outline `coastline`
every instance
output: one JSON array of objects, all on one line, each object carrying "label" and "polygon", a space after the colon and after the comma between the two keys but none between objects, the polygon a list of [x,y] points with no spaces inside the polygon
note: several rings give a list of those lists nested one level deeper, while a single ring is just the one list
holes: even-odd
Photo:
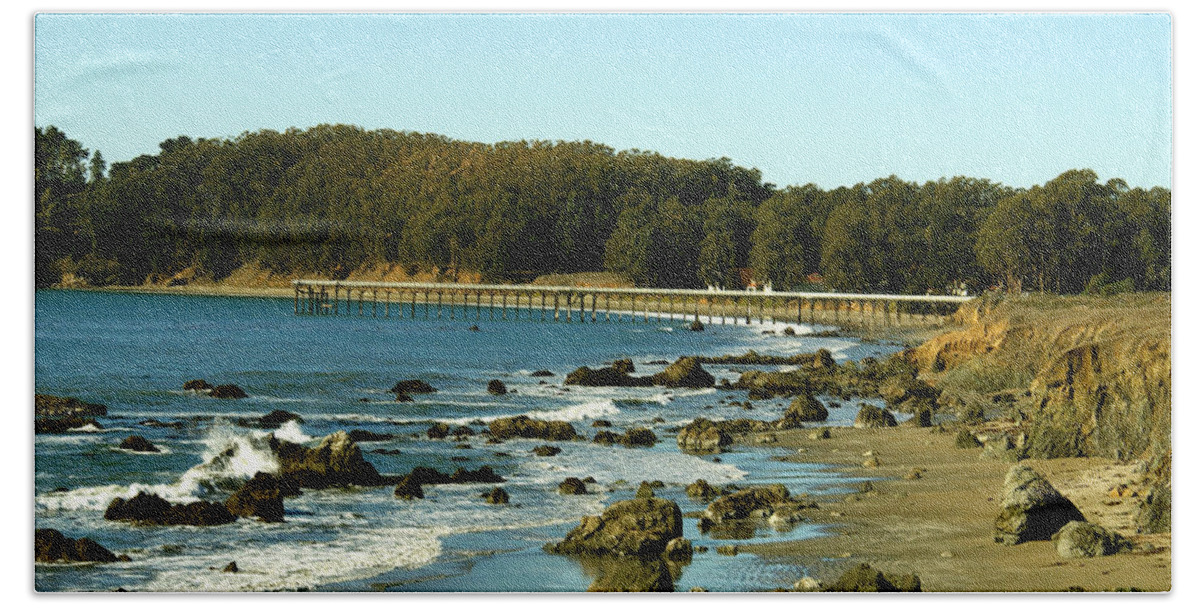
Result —
[{"label": "coastline", "polygon": [[[1171,534],[1137,535],[1136,528],[1137,498],[1111,498],[1107,491],[1118,483],[1134,481],[1133,464],[1098,458],[1033,459],[1022,461],[1044,475],[1092,521],[1127,536],[1137,546],[1147,542],[1156,549],[1096,558],[1068,559],[1060,557],[1050,541],[1035,541],[1009,547],[992,542],[992,523],[1000,510],[999,492],[1011,463],[979,459],[983,448],[960,449],[954,446],[954,435],[927,428],[894,427],[883,429],[831,428],[831,439],[808,439],[809,429],[778,432],[779,446],[802,451],[787,458],[791,462],[825,463],[848,475],[873,477],[872,490],[863,494],[857,484],[845,484],[846,493],[819,500],[820,509],[807,512],[811,522],[830,526],[825,535],[810,539],[758,545],[744,549],[765,558],[795,562],[806,567],[814,578],[831,582],[847,568],[863,561],[885,572],[918,573],[924,592],[986,592],[1111,591],[1118,590],[1169,591],[1171,587]],[[883,462],[878,468],[863,468],[863,453],[870,450]],[[903,479],[914,466],[926,469],[920,479]]]}]

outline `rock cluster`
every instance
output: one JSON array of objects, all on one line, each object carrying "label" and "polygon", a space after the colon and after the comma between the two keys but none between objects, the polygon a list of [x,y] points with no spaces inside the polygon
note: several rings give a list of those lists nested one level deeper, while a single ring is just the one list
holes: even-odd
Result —
[{"label": "rock cluster", "polygon": [[593,369],[586,366],[579,368],[567,375],[565,384],[598,387],[637,387],[660,386],[671,388],[706,388],[714,386],[715,378],[703,369],[698,359],[693,357],[681,357],[661,372],[648,376],[632,376],[633,366],[630,360],[619,360],[610,367]]},{"label": "rock cluster", "polygon": [[106,563],[129,560],[126,556],[123,560],[104,547],[88,538],[74,539],[67,537],[57,530],[49,528],[40,528],[35,531],[35,561],[47,563],[95,562]]},{"label": "rock cluster", "polygon": [[238,518],[221,503],[201,501],[184,504],[173,504],[154,494],[140,493],[131,499],[115,498],[109,505],[104,514],[105,520],[124,521],[149,525],[180,525],[203,526],[230,524]]},{"label": "rock cluster", "polygon": [[35,394],[35,434],[56,434],[90,425],[99,426],[94,417],[107,415],[107,408],[102,405],[83,402],[76,398],[39,394]]},{"label": "rock cluster", "polygon": [[719,497],[710,504],[701,515],[699,525],[702,531],[721,524],[742,522],[748,520],[766,520],[773,525],[785,525],[799,521],[799,510],[807,508],[816,508],[815,503],[807,503],[792,499],[787,489],[781,483],[751,488],[738,491]]},{"label": "rock cluster", "polygon": [[500,418],[492,421],[489,425],[489,430],[493,439],[504,440],[515,438],[541,439],[553,441],[562,441],[573,440],[577,438],[576,431],[570,423],[563,421],[547,421],[532,419],[527,416],[522,415],[517,417]]}]

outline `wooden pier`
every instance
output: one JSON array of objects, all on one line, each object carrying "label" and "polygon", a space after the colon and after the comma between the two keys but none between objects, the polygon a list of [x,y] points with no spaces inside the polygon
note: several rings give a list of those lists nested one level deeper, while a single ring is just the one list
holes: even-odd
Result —
[{"label": "wooden pier", "polygon": [[663,323],[700,320],[704,324],[762,324],[788,322],[853,327],[939,325],[971,297],[940,295],[863,294],[814,292],[720,291],[684,289],[661,289],[435,283],[406,283],[312,280],[294,280],[294,311],[296,315],[353,315],[392,319],[484,321],[529,320],[571,323],[588,322]]}]

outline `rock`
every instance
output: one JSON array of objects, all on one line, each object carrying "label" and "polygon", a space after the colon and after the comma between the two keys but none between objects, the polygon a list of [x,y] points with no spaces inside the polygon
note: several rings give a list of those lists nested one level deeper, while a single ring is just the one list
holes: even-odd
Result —
[{"label": "rock", "polygon": [[635,498],[642,499],[653,498],[655,497],[654,486],[650,483],[646,481],[642,481],[636,493]]},{"label": "rock", "polygon": [[612,363],[611,368],[618,373],[631,374],[635,372],[634,364],[630,358],[625,358],[616,360]]},{"label": "rock", "polygon": [[[596,387],[646,387],[652,385],[650,379],[630,376],[628,372],[622,371],[614,367],[592,369],[584,365],[569,373],[566,377],[564,383],[568,385],[574,385]],[[631,362],[628,368],[632,368]]]},{"label": "rock", "polygon": [[896,420],[890,412],[878,407],[863,403],[855,419],[854,428],[880,428],[897,426]]},{"label": "rock", "polygon": [[83,427],[90,424],[100,428],[94,419],[95,416],[107,415],[107,409],[104,405],[86,403],[74,398],[40,394],[35,394],[35,434],[56,434]]},{"label": "rock", "polygon": [[650,377],[653,384],[670,388],[709,388],[715,385],[715,378],[702,368],[699,362],[694,357],[681,357],[661,372]]},{"label": "rock", "polygon": [[67,537],[57,530],[50,528],[40,528],[35,530],[35,562],[52,563],[92,562],[109,563],[120,561],[118,557],[106,548],[88,538],[74,539]]},{"label": "rock", "polygon": [[225,507],[234,515],[242,517],[256,517],[265,522],[284,522],[284,516],[283,495],[277,478],[269,473],[257,472],[253,478],[249,480],[238,490],[225,501]]},{"label": "rock", "polygon": [[433,424],[427,429],[426,434],[429,439],[444,439],[449,435],[450,427],[444,423],[439,422]]},{"label": "rock", "polygon": [[239,573],[239,568],[236,561],[230,561],[222,570],[223,573]]},{"label": "rock", "polygon": [[469,331],[474,332],[480,332],[481,330],[479,326],[477,325],[471,325],[468,329]]},{"label": "rock", "polygon": [[560,448],[548,445],[543,445],[534,448],[531,452],[540,457],[551,457],[563,452]]},{"label": "rock", "polygon": [[837,369],[837,364],[829,350],[821,348],[814,355],[810,367],[815,370],[831,371]]},{"label": "rock", "polygon": [[935,408],[937,400],[941,394],[941,390],[908,374],[896,374],[887,378],[880,384],[878,392],[888,405],[903,411],[911,411],[912,408],[921,407]]},{"label": "rock", "polygon": [[685,491],[688,497],[706,502],[715,497],[720,495],[720,491],[716,488],[712,486],[704,479],[698,479],[694,482],[685,487]]},{"label": "rock", "polygon": [[693,548],[691,542],[683,537],[671,539],[665,547],[663,555],[665,559],[675,562],[686,562],[690,561],[693,555]]},{"label": "rock", "polygon": [[225,384],[214,387],[208,394],[211,397],[221,399],[240,399],[249,397],[239,386],[232,384]]},{"label": "rock", "polygon": [[1106,529],[1096,524],[1080,521],[1069,521],[1052,536],[1058,553],[1061,557],[1071,559],[1075,558],[1098,557],[1132,550],[1133,546],[1131,542],[1121,535]]},{"label": "rock", "polygon": [[522,415],[514,417],[495,419],[488,425],[492,438],[503,440],[520,437],[521,438],[541,439],[553,441],[574,440],[577,436],[574,427],[569,423],[562,421],[545,421],[532,419],[527,416]]},{"label": "rock", "polygon": [[285,480],[304,488],[320,489],[332,486],[374,486],[387,485],[396,481],[380,475],[373,465],[365,461],[360,449],[345,431],[338,431],[324,438],[317,447],[311,449],[301,445],[272,438],[272,448],[279,462],[279,476]]},{"label": "rock", "polygon": [[739,549],[737,545],[722,545],[716,547],[716,553],[720,555],[727,556],[735,556],[739,554]]},{"label": "rock", "polygon": [[294,421],[300,424],[304,422],[303,418],[297,414],[282,410],[277,409],[261,417],[258,422],[261,428],[277,428],[290,421]]},{"label": "rock", "polygon": [[611,422],[607,420],[600,419],[595,421],[591,424],[593,428],[608,428],[612,426]]},{"label": "rock", "polygon": [[644,559],[632,557],[581,557],[585,571],[596,572],[596,577],[586,590],[590,592],[674,592],[673,578],[667,562],[662,559]]},{"label": "rock", "polygon": [[983,445],[973,433],[967,429],[962,429],[957,433],[955,440],[955,447],[962,449],[967,449],[981,447]]},{"label": "rock", "polygon": [[416,379],[398,381],[389,392],[400,394],[421,394],[438,392],[437,390],[423,380]]},{"label": "rock", "polygon": [[396,402],[412,402],[415,400],[410,395],[406,393],[401,392],[396,394]]},{"label": "rock", "polygon": [[672,501],[655,498],[644,498],[616,502],[605,510],[601,516],[584,516],[580,525],[568,533],[562,542],[546,544],[545,550],[551,553],[620,556],[633,556],[645,558],[657,558],[664,552],[669,542],[682,536],[682,515],[678,506]]},{"label": "rock", "polygon": [[593,439],[593,443],[610,446],[621,441],[623,437],[615,433],[608,431],[601,431],[596,433]]},{"label": "rock", "polygon": [[202,379],[194,379],[188,381],[183,384],[183,390],[196,391],[208,391],[213,389],[214,387],[206,381]]},{"label": "rock", "polygon": [[181,525],[204,526],[228,524],[236,521],[236,517],[223,504],[201,501],[185,504],[173,504],[154,494],[140,493],[136,496],[128,500],[116,498],[110,503],[104,514],[105,520],[120,521],[129,521],[140,524],[157,525]]},{"label": "rock", "polygon": [[782,333],[787,336],[794,336],[796,335],[796,331],[790,326],[786,327],[785,327]]},{"label": "rock", "polygon": [[548,370],[538,370],[531,373],[531,377],[552,377],[556,374]]},{"label": "rock", "polygon": [[387,441],[395,438],[395,436],[388,433],[376,433],[368,430],[358,429],[353,429],[348,434],[351,440],[357,443],[368,442],[374,442]]},{"label": "rock", "polygon": [[688,329],[693,332],[700,332],[704,331],[705,327],[703,323],[696,319],[688,327]]},{"label": "rock", "polygon": [[1016,462],[1025,459],[1025,450],[1018,448],[1012,436],[1007,434],[997,436],[988,438],[980,455],[980,460],[999,460],[1005,462]]},{"label": "rock", "polygon": [[679,432],[677,439],[677,444],[681,451],[697,453],[719,453],[723,447],[733,443],[732,437],[721,429],[720,425],[704,418],[696,418]]},{"label": "rock", "polygon": [[497,486],[492,488],[490,491],[481,494],[481,497],[485,499],[488,504],[508,504],[510,499],[509,494],[502,488]]},{"label": "rock", "polygon": [[755,437],[755,443],[760,444],[773,444],[778,442],[778,437],[773,433],[765,433]]},{"label": "rock", "polygon": [[804,577],[794,583],[793,588],[795,591],[804,592],[814,592],[822,590],[822,582],[818,579],[811,577]]},{"label": "rock", "polygon": [[846,572],[834,583],[824,588],[825,591],[840,592],[889,592],[904,591],[915,592],[920,591],[920,579],[915,575],[888,576],[864,563],[860,563]]},{"label": "rock", "polygon": [[488,380],[487,387],[487,393],[494,395],[504,395],[508,393],[508,390],[505,384],[501,381],[497,379]]},{"label": "rock", "polygon": [[794,398],[782,417],[777,423],[779,428],[783,429],[800,428],[803,422],[819,422],[828,419],[828,410],[810,393],[804,393]]},{"label": "rock", "polygon": [[138,435],[131,435],[126,438],[119,444],[119,448],[132,451],[146,453],[159,453],[161,450],[143,437]]},{"label": "rock", "polygon": [[424,498],[423,490],[419,479],[412,474],[402,477],[394,490],[394,496],[398,498],[408,500]]},{"label": "rock", "polygon": [[798,508],[785,505],[781,505],[774,508],[767,521],[768,525],[778,530],[787,530],[804,519],[799,513]]},{"label": "rock", "polygon": [[1087,521],[1073,503],[1064,497],[1047,481],[1027,465],[1013,466],[1005,477],[1001,511],[995,522],[994,541],[1007,545],[1013,545],[1032,540],[1050,540],[1058,530],[1070,521]]},{"label": "rock", "polygon": [[462,483],[504,483],[506,479],[495,473],[491,466],[483,465],[478,470],[472,471],[462,468],[458,468],[449,478],[449,483],[461,484]]},{"label": "rock", "polygon": [[909,427],[928,428],[932,426],[932,410],[927,407],[921,407],[910,410],[913,412],[913,416],[901,424],[901,426]]},{"label": "rock", "polygon": [[707,507],[700,517],[702,525],[720,524],[734,520],[742,520],[754,516],[766,518],[777,508],[783,506],[793,506],[788,490],[781,484],[773,484],[768,486],[756,487],[738,491],[716,499]]},{"label": "rock", "polygon": [[653,447],[657,442],[657,437],[651,430],[644,428],[633,428],[628,429],[620,441],[621,445],[628,447]]},{"label": "rock", "polygon": [[558,485],[558,493],[566,495],[583,495],[588,493],[585,483],[579,479],[574,477],[568,477]]},{"label": "rock", "polygon": [[823,428],[819,430],[809,433],[808,437],[810,440],[814,440],[831,439],[831,432],[829,428]]},{"label": "rock", "polygon": [[466,437],[470,437],[475,435],[475,432],[470,428],[466,426],[459,426],[450,430],[449,434],[457,440],[461,440]]}]

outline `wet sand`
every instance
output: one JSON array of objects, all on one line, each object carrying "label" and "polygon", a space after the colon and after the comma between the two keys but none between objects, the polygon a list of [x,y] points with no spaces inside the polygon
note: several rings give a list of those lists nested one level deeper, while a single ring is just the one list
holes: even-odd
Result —
[{"label": "wet sand", "polygon": [[[886,572],[919,574],[924,591],[1067,591],[1070,587],[1092,592],[1134,588],[1151,592],[1171,589],[1171,535],[1137,535],[1135,520],[1139,498],[1111,498],[1108,491],[1119,482],[1131,484],[1138,478],[1133,464],[1095,458],[1082,458],[1022,461],[1043,475],[1092,521],[1129,537],[1136,546],[1149,542],[1155,549],[1088,559],[1062,559],[1049,541],[1036,541],[1008,547],[992,541],[992,525],[999,511],[1000,489],[1011,463],[979,459],[982,448],[956,449],[953,433],[937,433],[929,429],[896,427],[887,429],[832,428],[832,439],[809,439],[810,428],[778,433],[779,445],[804,451],[788,458],[798,462],[830,463],[852,476],[877,478],[872,492],[863,493],[847,486],[847,493],[819,501],[821,509],[805,513],[814,522],[830,525],[828,536],[745,548],[764,557],[803,564],[815,578],[830,582],[848,567],[864,561]],[[862,466],[870,450],[883,463],[875,469]],[[903,479],[914,466],[926,469],[919,479]]]}]

